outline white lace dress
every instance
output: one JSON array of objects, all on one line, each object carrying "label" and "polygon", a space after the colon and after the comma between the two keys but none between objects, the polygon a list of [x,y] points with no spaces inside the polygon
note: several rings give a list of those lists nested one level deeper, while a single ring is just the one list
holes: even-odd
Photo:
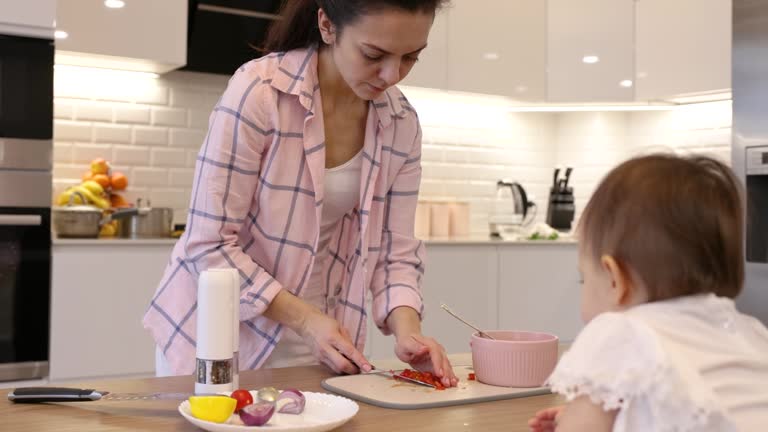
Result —
[{"label": "white lace dress", "polygon": [[613,432],[747,432],[768,430],[768,330],[758,321],[737,311],[732,300],[708,294],[685,297],[640,305],[623,312],[605,313],[593,319],[580,333],[569,352],[564,355],[548,381],[553,391],[565,395],[569,400],[585,395],[606,410],[619,409]]}]

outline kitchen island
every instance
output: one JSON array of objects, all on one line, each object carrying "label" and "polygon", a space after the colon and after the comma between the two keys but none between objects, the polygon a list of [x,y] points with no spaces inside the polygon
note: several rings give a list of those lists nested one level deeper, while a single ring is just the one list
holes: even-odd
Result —
[{"label": "kitchen island", "polygon": [[[0,404],[0,431],[66,432],[201,431],[187,421],[177,411],[179,401],[106,401],[48,404],[13,404],[4,397],[11,389],[0,390],[3,398]],[[392,410],[359,403],[360,411],[351,421],[337,430],[346,431],[497,431],[519,432],[528,431],[527,420],[538,410],[563,402],[558,395],[545,395],[532,397],[424,410]],[[333,375],[323,366],[311,366],[241,372],[241,388],[255,389],[265,386],[280,388],[294,387],[304,391],[325,392],[320,385],[322,380]],[[114,392],[185,392],[193,389],[193,376],[81,382],[71,386]]]}]

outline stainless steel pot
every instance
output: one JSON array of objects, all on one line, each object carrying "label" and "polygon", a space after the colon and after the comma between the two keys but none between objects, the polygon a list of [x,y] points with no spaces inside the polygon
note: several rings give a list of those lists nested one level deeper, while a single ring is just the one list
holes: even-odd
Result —
[{"label": "stainless steel pot", "polygon": [[137,200],[137,213],[126,216],[121,215],[118,212],[112,216],[115,219],[120,219],[118,230],[118,236],[124,238],[170,238],[172,233],[173,211],[171,208],[151,207],[151,202],[147,201],[147,207],[141,207],[141,200]]},{"label": "stainless steel pot", "polygon": [[53,207],[52,212],[52,217],[53,229],[56,235],[61,238],[97,238],[104,224],[108,223],[114,219],[125,218],[138,213],[137,209],[126,209],[120,210],[112,214],[104,215],[104,213],[100,208],[90,205],[84,205],[74,204],[75,198],[79,197],[81,202],[87,202],[81,193],[75,191],[71,196],[68,204],[64,206]]},{"label": "stainless steel pot", "polygon": [[86,202],[82,195],[76,192],[72,196],[68,205],[55,207],[52,208],[52,219],[54,231],[58,237],[67,238],[97,238],[104,220],[102,210],[94,206],[86,205],[74,205],[73,200],[76,195],[79,195],[82,202]]}]

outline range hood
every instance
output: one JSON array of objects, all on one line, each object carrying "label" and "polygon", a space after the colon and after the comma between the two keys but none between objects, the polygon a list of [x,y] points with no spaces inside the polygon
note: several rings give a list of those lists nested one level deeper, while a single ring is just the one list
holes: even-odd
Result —
[{"label": "range hood", "polygon": [[269,26],[275,19],[279,19],[278,13],[281,0],[189,0],[187,60],[183,70],[230,75],[242,64],[261,55],[257,48],[261,46]]}]

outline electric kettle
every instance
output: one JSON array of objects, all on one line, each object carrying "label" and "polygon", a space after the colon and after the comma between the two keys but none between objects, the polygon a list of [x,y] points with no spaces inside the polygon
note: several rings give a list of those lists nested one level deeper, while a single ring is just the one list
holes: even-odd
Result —
[{"label": "electric kettle", "polygon": [[522,185],[516,182],[504,180],[497,181],[497,189],[492,212],[489,218],[489,223],[491,236],[505,238],[514,236],[521,226],[526,226],[534,219],[536,211],[536,204],[528,200],[528,195]]}]

